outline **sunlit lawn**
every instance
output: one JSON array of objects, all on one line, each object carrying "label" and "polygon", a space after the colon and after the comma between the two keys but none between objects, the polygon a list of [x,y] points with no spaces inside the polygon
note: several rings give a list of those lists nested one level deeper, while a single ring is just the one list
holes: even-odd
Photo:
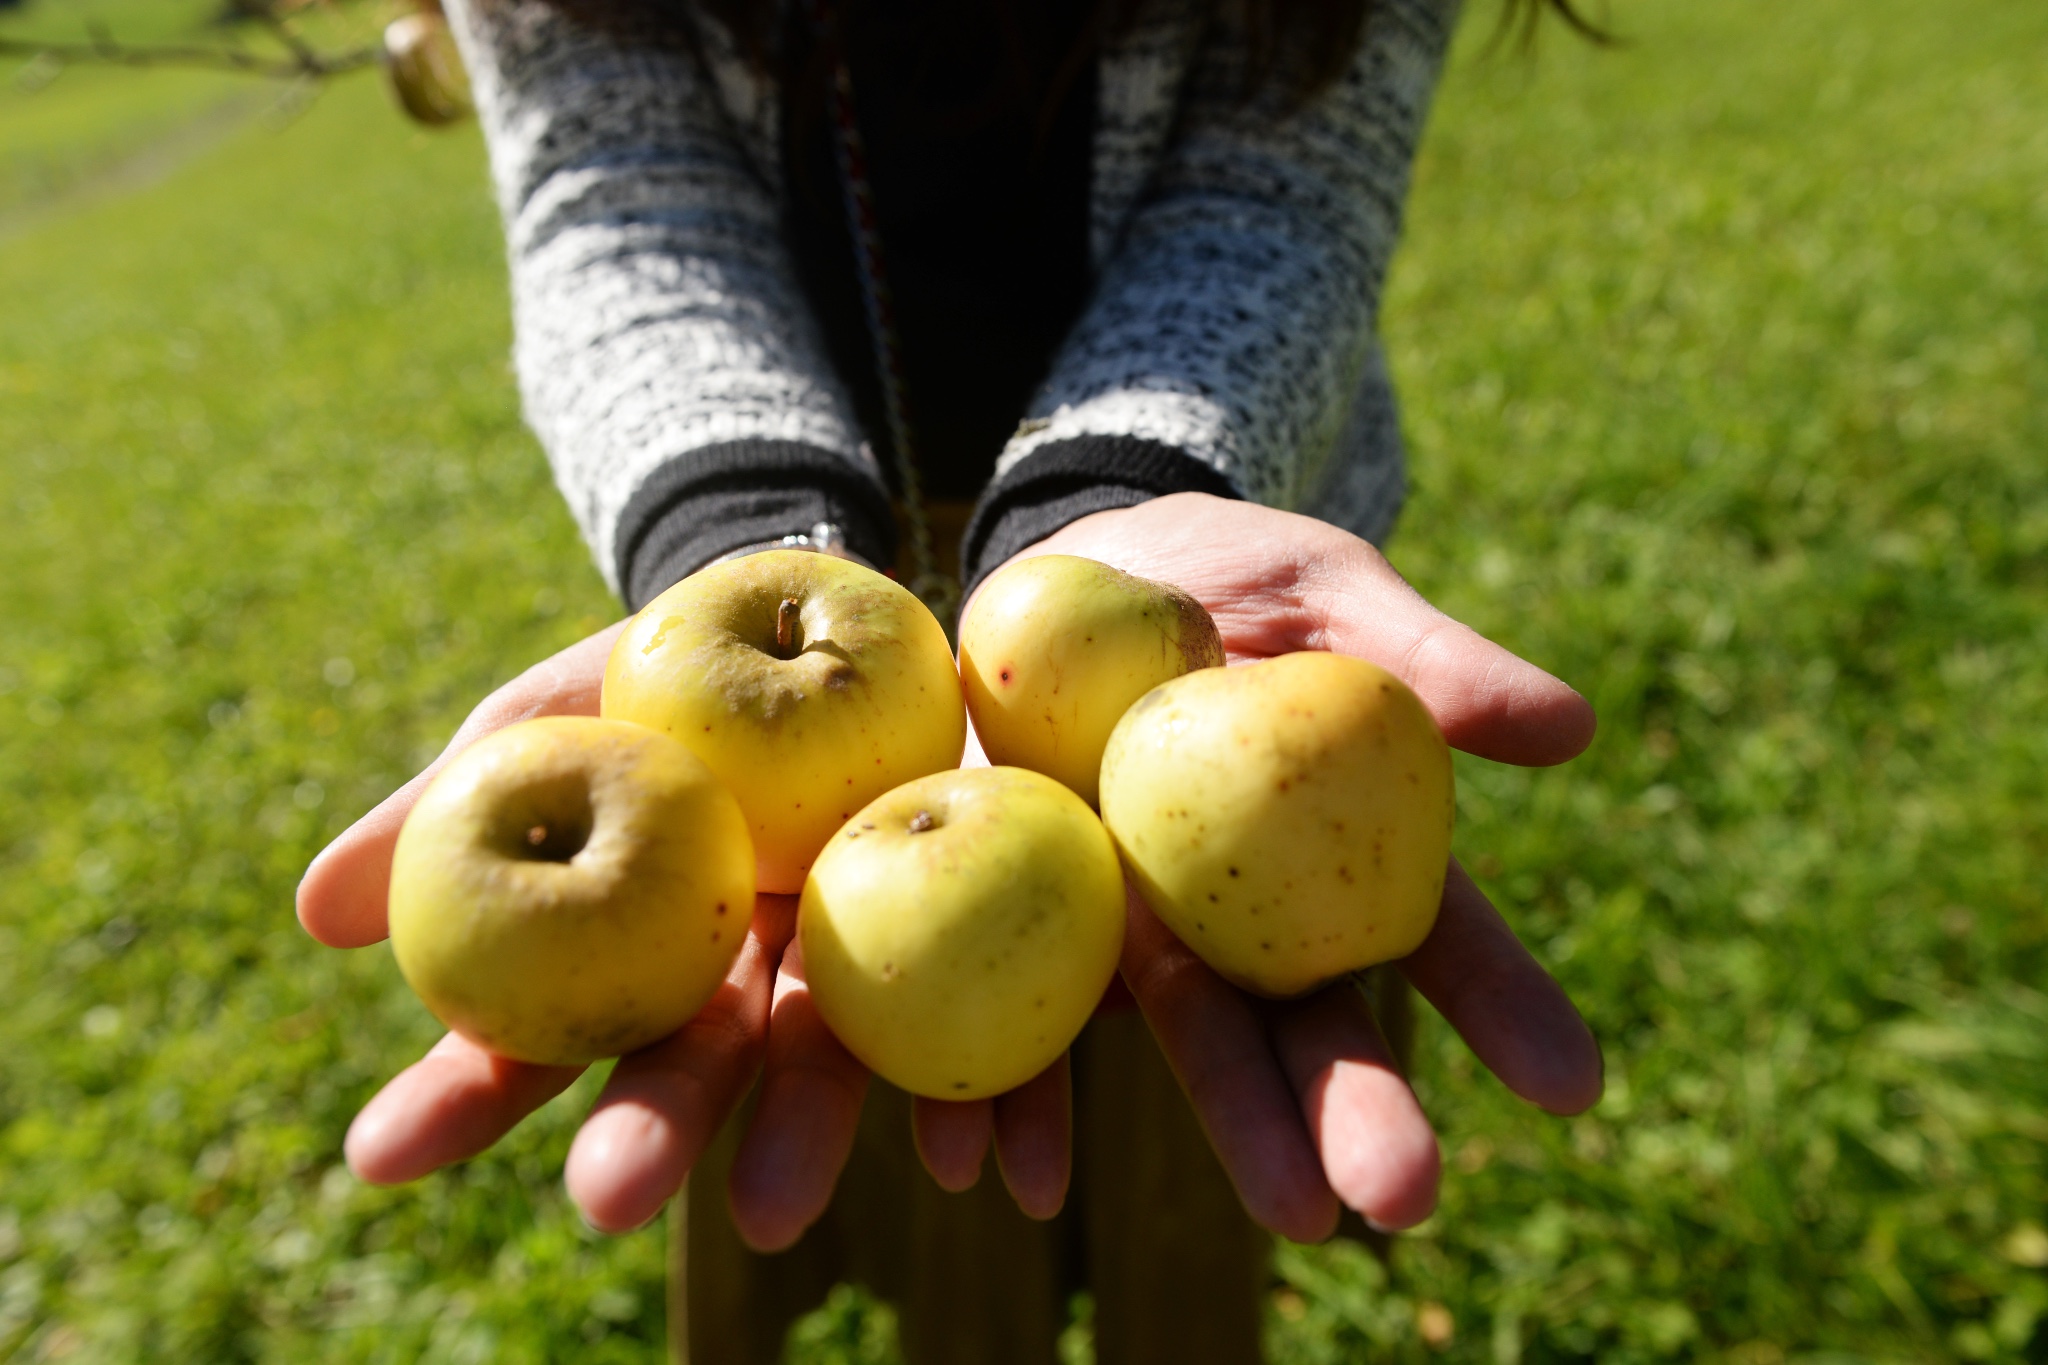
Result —
[{"label": "sunlit lawn", "polygon": [[[188,66],[160,66],[141,76],[123,67],[32,63],[0,56],[0,234],[17,215],[66,203],[66,196],[113,172],[123,184],[161,178],[220,125],[268,108],[280,112],[297,104],[301,89]],[[282,55],[275,43],[252,25],[222,25],[225,0],[43,0],[10,9],[0,4],[0,38],[77,45],[106,34],[133,49],[231,44],[257,57]],[[329,52],[358,47],[374,37],[375,4],[368,0],[334,0],[329,9],[301,21]]]},{"label": "sunlit lawn", "polygon": [[[1439,103],[1386,316],[1413,446],[1414,495],[1392,556],[1446,607],[1583,687],[1603,715],[1594,752],[1552,773],[1462,766],[1460,852],[1581,1002],[1608,1048],[1609,1097],[1579,1121],[1536,1117],[1482,1075],[1441,1025],[1426,1030],[1417,1080],[1449,1155],[1443,1210],[1382,1269],[1354,1248],[1282,1249],[1272,1322],[1278,1361],[1390,1359],[2048,1360],[2048,726],[2048,9],[2028,4],[1638,2],[1615,6],[1628,46],[1599,52],[1550,34],[1537,60],[1482,55],[1483,11]],[[0,241],[0,1101],[0,1356],[79,1360],[653,1360],[662,1334],[660,1232],[607,1241],[585,1231],[559,1192],[560,1164],[588,1082],[483,1159],[406,1190],[360,1188],[338,1163],[354,1108],[436,1034],[381,949],[334,954],[299,934],[289,895],[309,854],[435,750],[476,695],[614,612],[516,415],[500,242],[473,130],[432,137],[403,125],[371,79],[354,79],[284,128],[257,119],[140,195],[84,200]],[[69,72],[40,96],[0,89],[0,210],[74,187],[91,166],[147,146],[130,106],[167,130],[241,88],[209,79]],[[804,1362],[890,1358],[857,1298],[808,1324]]]}]

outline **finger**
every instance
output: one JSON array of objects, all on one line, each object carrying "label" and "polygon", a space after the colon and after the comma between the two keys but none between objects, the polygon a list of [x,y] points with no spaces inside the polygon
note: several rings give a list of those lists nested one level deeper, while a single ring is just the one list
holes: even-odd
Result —
[{"label": "finger", "polygon": [[1268,1012],[1275,1049],[1301,1103],[1303,1115],[1316,1143],[1326,1180],[1340,1199],[1383,1231],[1412,1227],[1427,1217],[1436,1205],[1441,1156],[1431,1127],[1381,1035],[1361,992],[1347,979],[1303,1000],[1270,1006]]},{"label": "finger", "polygon": [[1217,976],[1190,951],[1132,893],[1120,969],[1249,1214],[1264,1227],[1298,1241],[1319,1241],[1333,1233],[1339,1212],[1295,1096],[1268,1041],[1263,1019],[1250,999]]},{"label": "finger", "polygon": [[990,1100],[956,1102],[916,1097],[913,1102],[913,1136],[921,1160],[936,1182],[949,1193],[960,1193],[970,1188],[978,1181],[994,1127],[996,1104]]},{"label": "finger", "polygon": [[1071,1179],[1071,1071],[1068,1056],[1064,1054],[1051,1066],[1020,1087],[997,1098],[994,1103],[995,1144],[998,1165],[1006,1185],[1021,1211],[1033,1219],[1045,1220],[1057,1215],[1064,1203]]},{"label": "finger", "polygon": [[[1289,512],[1186,492],[1079,519],[1023,553],[1081,553],[1143,576],[1176,583],[1208,606],[1234,658],[1321,649],[1367,658],[1393,671],[1418,692],[1452,745],[1495,760],[1538,765],[1561,762],[1586,748],[1595,730],[1592,709],[1574,689],[1435,610],[1369,543],[1341,529]],[[1230,552],[1186,555],[1190,525],[1205,530]]]},{"label": "finger", "polygon": [[501,1058],[451,1032],[420,1061],[391,1080],[354,1119],[343,1147],[351,1171],[370,1184],[388,1185],[410,1181],[484,1151],[530,1113],[568,1087],[583,1068],[540,1066]]},{"label": "finger", "polygon": [[1439,611],[1408,584],[1378,551],[1362,541],[1352,541],[1343,552],[1302,561],[1303,629],[1291,648],[1328,650],[1370,659],[1398,675],[1424,701],[1450,745],[1496,761],[1537,766],[1561,763],[1583,751],[1595,735],[1596,719],[1590,704],[1572,687]]},{"label": "finger", "polygon": [[570,1148],[564,1184],[588,1221],[603,1231],[619,1232],[640,1226],[661,1212],[752,1083],[764,1051],[776,968],[794,928],[795,897],[761,896],[736,965],[703,1011],[673,1036],[621,1059]]},{"label": "finger", "polygon": [[313,937],[332,947],[359,947],[381,940],[387,934],[386,911],[393,851],[401,826],[427,784],[454,756],[482,736],[516,722],[547,714],[597,714],[604,665],[623,622],[619,622],[549,658],[491,694],[469,716],[434,762],[342,833],[313,860],[297,889],[296,906],[300,922]]},{"label": "finger", "polygon": [[1474,1053],[1511,1091],[1553,1113],[1574,1115],[1598,1101],[1603,1087],[1603,1063],[1598,1042],[1560,986],[1537,964],[1478,888],[1453,859],[1436,925],[1420,947],[1400,964],[1403,973],[1460,1034]]},{"label": "finger", "polygon": [[728,1195],[735,1227],[746,1242],[760,1252],[788,1248],[822,1214],[853,1145],[869,1074],[826,1027],[803,980],[800,943],[792,941],[785,953],[775,987],[762,1079],[752,1119],[730,1171]]}]

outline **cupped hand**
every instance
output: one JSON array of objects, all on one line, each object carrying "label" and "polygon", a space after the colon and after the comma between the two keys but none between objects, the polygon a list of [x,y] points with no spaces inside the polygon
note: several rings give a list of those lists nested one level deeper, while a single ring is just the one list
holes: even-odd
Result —
[{"label": "cupped hand", "polygon": [[[759,1076],[758,1099],[731,1173],[728,1194],[735,1227],[762,1251],[788,1246],[824,1211],[853,1143],[869,1073],[827,1030],[808,995],[795,935],[796,897],[763,895],[736,963],[706,1009],[676,1034],[620,1060],[571,1146],[564,1175],[568,1191],[588,1222],[607,1231],[627,1231],[655,1217]],[[488,733],[538,715],[597,714],[604,667],[621,622],[561,652],[494,692],[473,711],[435,762],[337,838],[312,862],[298,890],[297,913],[308,933],[332,947],[362,947],[384,938],[392,854],[401,824],[426,785],[457,753]],[[482,1152],[575,1079],[580,1069],[509,1062],[451,1033],[372,1098],[352,1124],[345,1147],[352,1170],[379,1185],[409,1181]],[[1064,1061],[1011,1094],[974,1104],[919,1103],[914,1114],[916,1142],[935,1178],[950,1190],[974,1184],[992,1136],[1004,1178],[1024,1212],[1046,1218],[1064,1201],[1069,1172],[1067,1071]]]},{"label": "cupped hand", "polygon": [[[1317,1241],[1333,1232],[1342,1202],[1385,1230],[1413,1226],[1434,1209],[1440,1165],[1433,1133],[1357,989],[1346,981],[1297,1002],[1259,1001],[1224,982],[1132,897],[1121,971],[1251,1215],[1268,1228],[1298,1240]],[[1212,613],[1233,663],[1302,650],[1324,650],[1367,658],[1400,676],[1422,699],[1451,745],[1483,757],[1523,765],[1558,764],[1582,751],[1594,735],[1592,708],[1570,687],[1434,609],[1368,543],[1313,518],[1199,494],[1180,494],[1079,520],[1020,555],[1079,554],[1191,592]],[[1526,951],[1480,891],[1453,862],[1434,931],[1399,968],[1511,1091],[1554,1113],[1582,1112],[1601,1094],[1602,1066],[1598,1044],[1564,993]]]},{"label": "cupped hand", "polygon": [[[1121,968],[1253,1216],[1271,1229],[1308,1241],[1329,1234],[1341,1200],[1385,1228],[1418,1222],[1433,1206],[1438,1165],[1434,1137],[1356,990],[1341,985],[1296,1003],[1258,1002],[1222,982],[1134,900]],[[823,1211],[852,1144],[868,1074],[825,1029],[804,986],[792,897],[761,897],[741,957],[710,1005],[678,1034],[620,1061],[570,1150],[565,1183],[587,1219],[607,1231],[634,1228],[657,1214],[756,1077],[761,1090],[728,1187],[739,1232],[762,1250],[789,1245]],[[1555,763],[1575,755],[1592,737],[1591,709],[1568,687],[1433,610],[1365,543],[1312,519],[1198,495],[1182,495],[1083,519],[1025,553],[1080,553],[1187,589],[1206,604],[1236,660],[1312,648],[1361,655],[1394,670],[1418,692],[1453,745],[1502,762]],[[1556,1113],[1584,1109],[1600,1092],[1599,1050],[1574,1009],[1455,865],[1435,931],[1402,968],[1512,1090]],[[451,1034],[382,1090],[353,1124],[346,1148],[354,1170],[378,1184],[406,1181],[480,1152],[576,1078],[576,1070],[507,1062]],[[351,948],[383,938],[392,848],[406,813],[437,769],[480,736],[534,715],[594,714],[616,624],[528,671],[477,706],[437,762],[340,836],[310,867],[297,898],[301,922],[321,942]],[[917,1103],[915,1142],[934,1178],[951,1190],[973,1184],[992,1138],[1004,1180],[1026,1213],[1049,1217],[1064,1201],[1069,1169],[1069,1075],[1064,1061],[997,1101]]]}]

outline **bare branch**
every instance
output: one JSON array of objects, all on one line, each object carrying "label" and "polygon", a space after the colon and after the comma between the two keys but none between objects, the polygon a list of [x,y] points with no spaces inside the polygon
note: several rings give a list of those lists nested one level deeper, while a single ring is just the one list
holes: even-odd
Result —
[{"label": "bare branch", "polygon": [[232,0],[234,10],[263,25],[275,39],[303,63],[318,63],[320,56],[295,30],[279,5],[261,0]]},{"label": "bare branch", "polygon": [[260,25],[284,51],[282,55],[255,55],[236,43],[183,43],[137,45],[120,42],[98,20],[86,23],[87,42],[51,42],[0,36],[0,56],[27,56],[58,64],[100,64],[133,67],[176,66],[206,68],[279,79],[325,78],[379,63],[383,55],[377,46],[360,46],[337,51],[322,51],[299,34],[289,15],[311,7],[327,8],[323,0],[227,0],[231,13]]},{"label": "bare branch", "polygon": [[121,42],[96,21],[87,23],[87,42],[44,42],[0,36],[0,56],[27,56],[32,63],[16,80],[23,90],[44,85],[68,64],[95,64],[137,67],[197,67],[289,81],[297,88],[312,89],[331,77],[380,64],[404,113],[424,126],[451,125],[473,112],[468,81],[438,0],[410,0],[408,11],[384,27],[381,43],[327,51],[301,34],[293,17],[310,9],[333,11],[336,0],[226,0],[228,14],[261,27],[282,51],[252,52],[241,43],[239,31],[224,42],[134,45]]},{"label": "bare branch", "polygon": [[89,43],[56,43],[0,37],[0,55],[44,57],[66,64],[102,64],[132,67],[177,66],[222,70],[281,79],[334,76],[376,64],[381,60],[380,49],[365,46],[327,54],[295,46],[288,57],[263,57],[240,49],[214,45],[166,45],[132,46],[117,41],[97,30]]}]

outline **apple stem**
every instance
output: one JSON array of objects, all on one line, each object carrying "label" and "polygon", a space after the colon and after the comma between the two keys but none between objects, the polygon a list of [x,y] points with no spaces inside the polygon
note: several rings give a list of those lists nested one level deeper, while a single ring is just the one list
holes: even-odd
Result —
[{"label": "apple stem", "polygon": [[911,833],[919,833],[926,832],[935,827],[936,822],[928,810],[919,810],[910,821],[908,827]]},{"label": "apple stem", "polygon": [[784,658],[790,657],[793,644],[799,604],[795,598],[784,598],[778,608],[776,622],[776,640],[778,652]]}]

